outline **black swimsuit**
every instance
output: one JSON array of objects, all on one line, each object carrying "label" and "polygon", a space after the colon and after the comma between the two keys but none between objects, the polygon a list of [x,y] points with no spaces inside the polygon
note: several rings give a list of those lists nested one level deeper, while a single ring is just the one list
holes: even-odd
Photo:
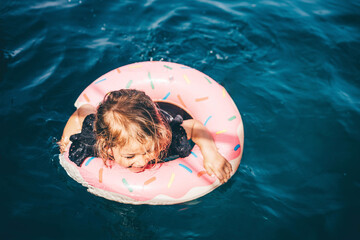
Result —
[{"label": "black swimsuit", "polygon": [[[84,120],[82,127],[81,133],[75,134],[70,137],[71,144],[69,152],[69,159],[74,162],[79,167],[87,157],[99,157],[95,149],[96,137],[94,129],[95,114],[89,114]],[[193,143],[187,140],[187,136],[185,130],[181,125],[183,121],[183,119],[179,114],[174,117],[167,112],[160,109],[161,114],[164,119],[169,124],[172,131],[172,139],[166,158],[170,158],[179,157],[183,158],[189,156],[193,147]]]}]

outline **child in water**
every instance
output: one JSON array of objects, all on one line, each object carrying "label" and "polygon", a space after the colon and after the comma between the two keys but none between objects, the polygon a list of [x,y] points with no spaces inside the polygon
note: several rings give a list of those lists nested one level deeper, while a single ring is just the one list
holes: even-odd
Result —
[{"label": "child in water", "polygon": [[156,163],[168,156],[178,155],[180,157],[187,157],[191,152],[190,139],[199,146],[204,159],[204,167],[209,175],[215,175],[223,184],[229,179],[232,171],[231,165],[218,151],[211,135],[202,123],[194,119],[184,120],[178,115],[174,117],[158,107],[144,92],[130,89],[123,89],[118,91],[113,91],[106,95],[102,103],[96,108],[88,104],[82,106],[74,112],[68,121],[64,129],[61,141],[59,143],[61,152],[65,151],[66,146],[71,142],[69,153],[69,158],[79,166],[88,157],[93,156],[103,158],[105,165],[109,159],[134,172],[141,172],[151,163]]}]

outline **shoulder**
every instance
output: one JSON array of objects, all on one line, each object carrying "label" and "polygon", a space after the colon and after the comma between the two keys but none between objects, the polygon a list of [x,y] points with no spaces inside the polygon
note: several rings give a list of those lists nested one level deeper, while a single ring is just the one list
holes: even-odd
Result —
[{"label": "shoulder", "polygon": [[189,120],[184,120],[181,126],[183,127],[186,132],[188,140],[189,139],[191,139],[193,134],[194,127],[195,125],[201,123],[197,120],[193,119],[187,119]]},{"label": "shoulder", "polygon": [[78,119],[77,119],[81,124],[87,116],[91,114],[95,114],[96,112],[96,108],[93,106],[89,104],[84,104],[86,105],[82,105],[81,107],[76,110],[76,114],[75,114]]},{"label": "shoulder", "polygon": [[66,148],[65,147],[69,142],[70,136],[74,134],[80,133],[81,131],[84,120],[88,115],[97,113],[96,112],[96,108],[93,106],[88,104],[84,104],[86,105],[83,105],[79,108],[71,115],[66,124],[65,128],[64,128],[62,137],[59,143],[60,146],[62,151]]},{"label": "shoulder", "polygon": [[171,126],[172,132],[172,140],[169,148],[168,155],[169,156],[177,155],[182,158],[186,157],[190,154],[193,147],[189,140],[191,137],[191,131],[192,125],[191,121],[185,120],[181,125],[179,124],[175,124]]},{"label": "shoulder", "polygon": [[69,119],[68,123],[71,125],[72,125],[77,128],[80,133],[82,126],[82,125],[86,117],[91,114],[95,114],[96,112],[96,108],[93,106],[88,104],[84,104],[86,105],[83,105],[74,112]]}]

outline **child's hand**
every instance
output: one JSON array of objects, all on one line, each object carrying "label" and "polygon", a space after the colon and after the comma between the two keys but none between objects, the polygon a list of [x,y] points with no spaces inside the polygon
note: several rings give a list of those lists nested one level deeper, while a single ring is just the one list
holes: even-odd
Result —
[{"label": "child's hand", "polygon": [[207,129],[202,123],[198,121],[193,119],[189,119],[184,121],[182,125],[187,133],[188,138],[191,138],[200,148],[202,154],[204,158],[204,167],[209,175],[215,175],[223,185],[230,177],[232,172],[232,167],[230,163],[218,152],[212,136],[210,132]]},{"label": "child's hand", "polygon": [[63,153],[64,153],[69,142],[69,139],[62,137],[63,138],[59,141],[57,143],[59,147],[61,155]]},{"label": "child's hand", "polygon": [[204,155],[204,167],[208,174],[210,175],[214,175],[218,178],[221,183],[221,184],[226,183],[231,176],[232,171],[232,167],[231,165],[218,151],[214,150],[215,151],[207,151]]}]

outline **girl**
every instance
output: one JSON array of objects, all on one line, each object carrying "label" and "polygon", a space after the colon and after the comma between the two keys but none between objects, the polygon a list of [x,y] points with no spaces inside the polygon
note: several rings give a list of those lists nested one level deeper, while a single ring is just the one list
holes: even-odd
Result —
[{"label": "girl", "polygon": [[79,166],[88,157],[92,156],[101,157],[106,165],[108,160],[113,161],[135,172],[141,172],[151,163],[156,163],[168,156],[178,155],[180,157],[187,157],[191,152],[192,147],[188,140],[190,139],[199,146],[204,159],[204,167],[209,175],[215,175],[223,184],[229,179],[232,169],[231,165],[218,151],[210,133],[199,121],[192,119],[184,120],[178,115],[174,117],[162,110],[142,91],[126,89],[114,91],[106,95],[103,101],[96,110],[92,105],[84,105],[75,111],[69,119],[64,129],[62,138],[59,143],[61,152],[65,151],[66,146],[71,142],[69,153],[69,158]]}]

